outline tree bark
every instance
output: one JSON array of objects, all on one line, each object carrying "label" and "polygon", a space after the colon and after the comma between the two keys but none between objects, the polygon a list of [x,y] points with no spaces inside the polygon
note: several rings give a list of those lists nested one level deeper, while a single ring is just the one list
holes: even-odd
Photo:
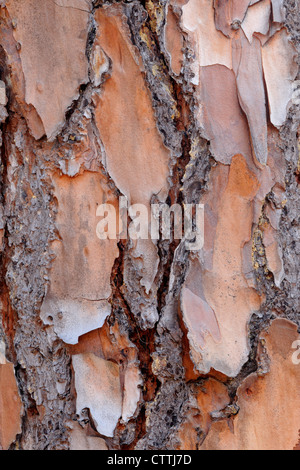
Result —
[{"label": "tree bark", "polygon": [[[41,0],[8,0],[0,2],[1,72],[0,81],[1,161],[0,241],[1,257],[0,387],[0,449],[49,450],[230,450],[299,450],[300,397],[299,274],[300,196],[298,55],[300,29],[298,0],[149,0],[141,1]],[[192,207],[195,231],[196,213],[203,206],[204,242],[194,246],[181,219],[168,238],[162,230],[152,239],[147,225],[141,239],[142,221],[149,219],[153,209],[170,210],[181,216]],[[183,229],[183,236],[174,237],[175,230]]]}]

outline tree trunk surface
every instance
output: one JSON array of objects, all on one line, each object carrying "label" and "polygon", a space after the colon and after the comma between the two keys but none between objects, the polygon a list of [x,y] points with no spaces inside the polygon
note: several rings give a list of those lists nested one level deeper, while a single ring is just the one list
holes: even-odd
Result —
[{"label": "tree trunk surface", "polygon": [[[299,67],[300,27],[299,0],[146,0],[140,1],[42,0],[1,0],[0,5],[0,56],[1,186],[0,215],[1,290],[0,355],[0,450],[300,450],[300,338],[299,334],[300,250]],[[161,229],[153,236],[155,221]]]}]

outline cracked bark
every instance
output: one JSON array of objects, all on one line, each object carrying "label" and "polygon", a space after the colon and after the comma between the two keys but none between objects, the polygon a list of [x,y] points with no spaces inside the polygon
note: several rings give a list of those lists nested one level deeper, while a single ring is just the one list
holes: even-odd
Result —
[{"label": "cracked bark", "polygon": [[[125,449],[175,449],[182,450],[299,448],[300,368],[292,359],[299,336],[299,104],[294,82],[299,76],[299,1],[132,0],[123,2],[74,0],[9,0],[1,2],[0,95],[1,149],[0,249],[1,263],[0,380],[0,449]],[[205,204],[205,244],[199,252],[188,251],[184,240],[98,240],[96,209],[102,204],[111,204],[118,216],[122,213],[119,196],[126,196],[130,204],[143,203],[149,212],[151,204]]]}]

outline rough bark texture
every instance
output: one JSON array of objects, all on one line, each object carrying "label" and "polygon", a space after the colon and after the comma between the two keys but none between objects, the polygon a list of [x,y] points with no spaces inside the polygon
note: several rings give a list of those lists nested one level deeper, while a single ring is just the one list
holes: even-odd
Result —
[{"label": "rough bark texture", "polygon": [[[172,449],[191,450],[232,449],[299,449],[300,411],[300,367],[295,348],[300,344],[299,298],[300,294],[299,95],[297,87],[300,40],[299,0],[146,0],[142,1],[40,0],[1,0],[0,9],[1,218],[0,449],[62,450],[67,449]],[[205,204],[205,242],[202,250],[188,251],[185,240],[98,239],[96,207],[108,202],[121,214],[119,196],[126,196],[130,204],[153,204]]]}]

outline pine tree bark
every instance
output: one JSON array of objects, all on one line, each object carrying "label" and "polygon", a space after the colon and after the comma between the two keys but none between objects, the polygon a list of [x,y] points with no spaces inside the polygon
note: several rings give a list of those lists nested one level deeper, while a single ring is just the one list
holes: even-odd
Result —
[{"label": "pine tree bark", "polygon": [[[143,1],[39,0],[4,0],[0,2],[0,57],[1,185],[0,217],[1,283],[0,362],[0,449],[49,450],[138,450],[155,449],[192,450],[299,449],[300,406],[299,237],[299,73],[299,0],[147,0]],[[204,246],[191,250],[186,238],[135,239],[124,235],[135,217],[124,209],[124,204],[145,208],[146,219],[153,205],[183,210],[189,205],[204,205]],[[116,217],[116,236],[99,237],[99,224],[109,209]]]}]

